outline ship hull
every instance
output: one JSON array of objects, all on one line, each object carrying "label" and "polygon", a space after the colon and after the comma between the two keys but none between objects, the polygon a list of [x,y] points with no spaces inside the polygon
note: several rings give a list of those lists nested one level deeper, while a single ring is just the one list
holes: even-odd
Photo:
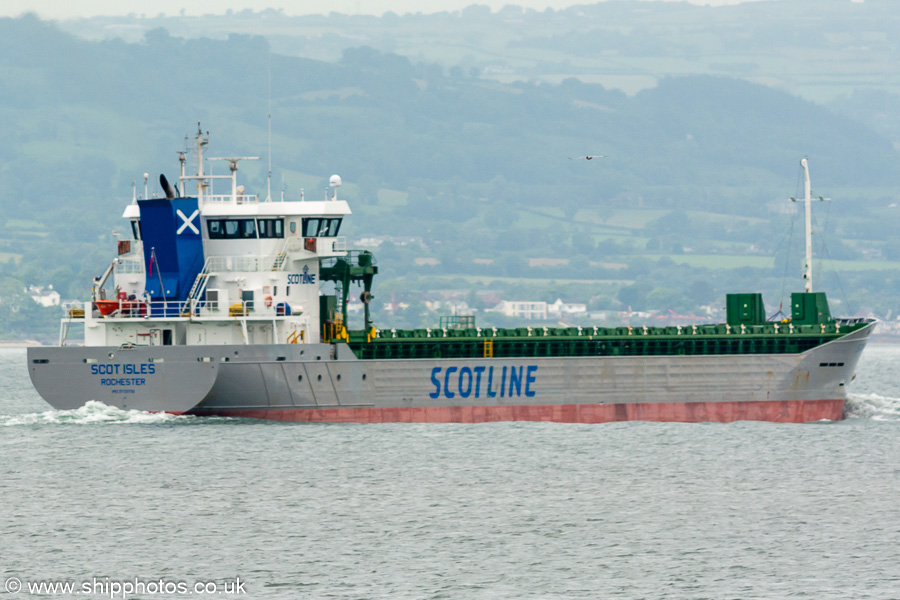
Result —
[{"label": "ship hull", "polygon": [[69,410],[78,408],[90,401],[98,401],[120,409],[181,414],[191,409],[206,397],[218,378],[220,361],[204,346],[171,346],[167,347],[33,347],[28,349],[28,367],[33,385],[43,399],[56,409]]},{"label": "ship hull", "polygon": [[[112,348],[29,349],[32,378],[40,394],[56,408],[74,408],[89,400],[99,400],[121,408],[305,422],[441,422],[542,421],[597,423],[633,420],[682,422],[754,420],[780,422],[804,422],[841,419],[846,393],[872,325],[799,354],[444,359],[358,359],[347,345],[309,344],[161,347],[124,351]],[[118,381],[92,372],[84,357],[109,365],[164,359],[165,375],[154,386],[109,388]],[[105,366],[103,373],[127,367]]]},{"label": "ship hull", "polygon": [[200,409],[193,414],[301,422],[350,423],[478,423],[508,421],[534,421],[594,424],[628,421],[683,422],[731,422],[745,420],[792,423],[802,423],[826,420],[836,421],[843,419],[844,399],[825,400],[780,401],[662,402],[658,403],[608,404],[563,404],[500,406],[461,406],[306,409]]}]

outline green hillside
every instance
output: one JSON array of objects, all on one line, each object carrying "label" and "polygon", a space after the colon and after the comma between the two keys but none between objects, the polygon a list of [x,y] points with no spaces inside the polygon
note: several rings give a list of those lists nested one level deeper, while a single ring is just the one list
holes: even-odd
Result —
[{"label": "green hillside", "polygon": [[[346,48],[333,63],[276,53],[262,36],[232,35],[225,39],[175,37],[163,29],[148,30],[140,41],[82,39],[31,16],[0,20],[0,134],[0,282],[0,333],[22,335],[30,331],[9,326],[24,285],[52,283],[66,297],[85,298],[91,279],[107,265],[122,210],[148,171],[153,194],[159,172],[176,172],[175,153],[199,120],[211,132],[214,154],[265,155],[269,101],[272,113],[273,196],[323,195],[330,173],[340,173],[354,214],[345,231],[351,241],[375,237],[385,293],[418,301],[429,291],[462,289],[476,305],[478,292],[551,300],[561,295],[599,309],[623,307],[695,311],[702,304],[721,304],[725,291],[760,289],[772,303],[799,286],[801,229],[787,197],[801,195],[798,161],[809,156],[815,193],[834,199],[816,207],[817,253],[826,258],[816,280],[841,294],[845,310],[895,310],[900,281],[886,276],[900,260],[900,246],[894,240],[900,156],[889,139],[863,123],[777,89],[726,76],[698,75],[662,77],[657,86],[632,95],[569,77],[554,85],[539,80],[507,82],[366,47]],[[265,193],[266,160],[241,163],[251,192]],[[35,331],[55,332],[52,316],[34,324]],[[402,323],[415,324],[422,315],[397,315]],[[585,154],[609,155],[592,161],[568,159]]]}]

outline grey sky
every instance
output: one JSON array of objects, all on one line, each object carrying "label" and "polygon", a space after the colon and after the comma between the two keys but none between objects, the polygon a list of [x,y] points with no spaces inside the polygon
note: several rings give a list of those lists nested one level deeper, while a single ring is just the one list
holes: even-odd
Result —
[{"label": "grey sky", "polygon": [[[381,14],[390,11],[400,14],[411,12],[422,12],[427,13],[461,9],[472,4],[488,5],[495,11],[509,4],[542,10],[548,7],[562,8],[574,5],[592,3],[588,0],[359,0],[156,0],[150,1],[104,0],[3,0],[0,4],[0,16],[17,16],[26,12],[34,12],[44,19],[64,19],[105,15],[125,15],[129,14],[155,16],[161,13],[168,15],[178,15],[183,9],[186,15],[220,14],[229,9],[239,11],[248,8],[259,10],[269,7],[282,9],[289,15],[336,12],[351,14]],[[730,5],[753,0],[687,0],[694,4],[713,5]]]}]

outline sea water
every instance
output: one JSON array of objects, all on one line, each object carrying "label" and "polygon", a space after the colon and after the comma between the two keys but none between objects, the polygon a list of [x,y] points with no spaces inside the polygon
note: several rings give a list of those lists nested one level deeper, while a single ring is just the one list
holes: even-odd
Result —
[{"label": "sea water", "polygon": [[[662,598],[725,598],[900,599],[900,372],[900,347],[871,345],[866,351],[851,389],[847,420],[798,425],[751,422],[694,424],[633,422],[596,425],[541,423],[446,424],[301,424],[125,412],[94,403],[74,411],[51,411],[31,388],[23,349],[0,349],[0,597],[159,598],[201,597],[385,599]],[[75,586],[36,596],[37,583]]]}]

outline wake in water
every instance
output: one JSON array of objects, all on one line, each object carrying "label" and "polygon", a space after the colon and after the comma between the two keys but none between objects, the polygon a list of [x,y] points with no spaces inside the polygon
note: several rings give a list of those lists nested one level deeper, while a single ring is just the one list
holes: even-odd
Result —
[{"label": "wake in water", "polygon": [[849,419],[868,419],[880,421],[900,421],[900,398],[888,397],[873,393],[867,394],[850,394],[845,404],[845,417]]},{"label": "wake in water", "polygon": [[73,410],[51,410],[43,412],[16,415],[0,416],[0,426],[9,426],[43,424],[60,424],[75,425],[98,424],[154,424],[187,421],[196,421],[197,417],[172,415],[167,413],[152,413],[135,410],[123,410],[95,401],[90,401],[81,407]]}]

